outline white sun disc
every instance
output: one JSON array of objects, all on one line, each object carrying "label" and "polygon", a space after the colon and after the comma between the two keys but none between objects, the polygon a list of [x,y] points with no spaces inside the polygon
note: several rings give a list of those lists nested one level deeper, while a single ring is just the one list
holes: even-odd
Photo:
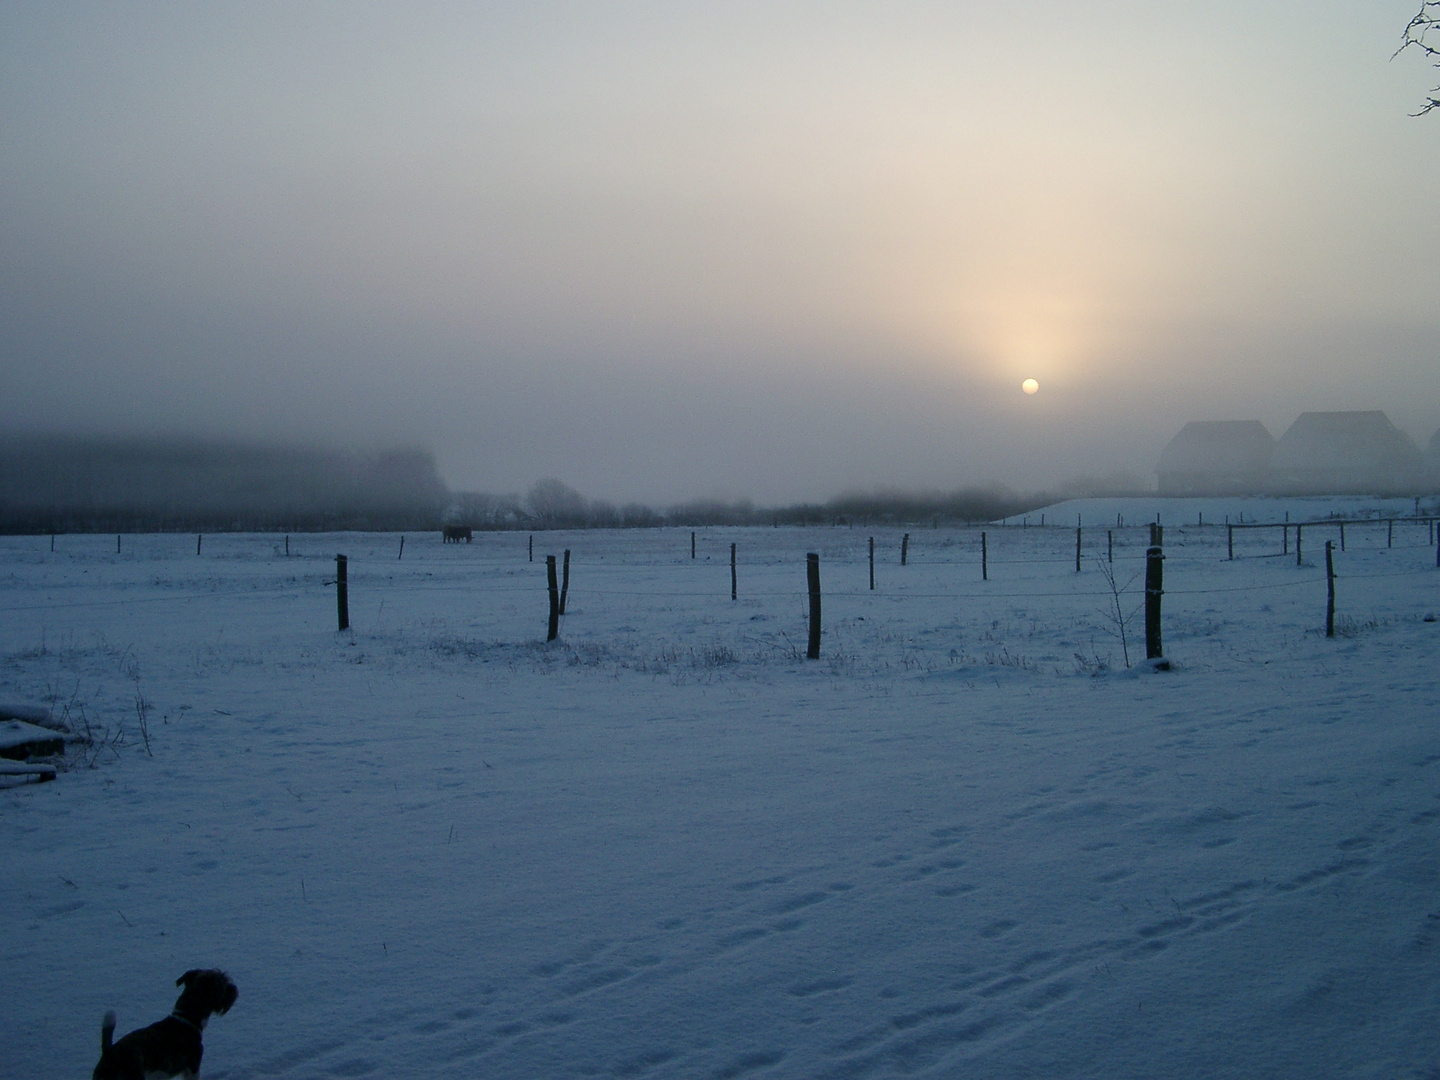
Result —
[{"label": "white sun disc", "polygon": [[1038,381],[1033,378],[1027,378],[1022,383],[1021,387],[1024,393],[1028,395],[1032,395],[1038,392],[1039,386]]}]

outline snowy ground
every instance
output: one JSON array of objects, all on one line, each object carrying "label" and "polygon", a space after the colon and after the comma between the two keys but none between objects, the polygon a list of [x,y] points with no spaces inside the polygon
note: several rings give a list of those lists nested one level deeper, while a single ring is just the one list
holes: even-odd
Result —
[{"label": "snowy ground", "polygon": [[[524,534],[479,534],[469,546],[387,535],[292,536],[210,536],[143,536],[37,538],[0,538],[0,701],[47,702],[95,740],[54,783],[0,789],[4,1074],[85,1076],[98,1056],[100,1015],[115,1007],[122,1032],[164,1016],[187,967],[224,966],[241,987],[236,1007],[206,1030],[206,1077],[856,1077],[898,1075],[1160,1077],[1440,1077],[1440,621],[1440,578],[1427,524],[1350,526],[1337,564],[1340,635],[1324,638],[1323,526],[1307,527],[1302,567],[1274,529],[1236,532],[1236,560],[1208,526],[1166,524],[1165,639],[1176,671],[1125,670],[1102,572],[1106,531],[1086,528],[1083,573],[1074,573],[1074,528],[987,528],[990,581],[980,581],[980,530],[911,528],[910,566],[898,566],[900,530],[700,530],[693,562],[688,530],[538,534],[531,564]],[[544,552],[575,554],[562,639],[545,645]],[[826,627],[822,660],[805,662],[804,552],[820,552]],[[1117,580],[1132,611],[1148,532],[1115,530]],[[335,633],[332,556],[349,555],[352,632]],[[868,590],[867,536],[877,537],[876,591]],[[739,601],[730,601],[730,543],[739,553]],[[136,701],[148,703],[148,753]]]}]

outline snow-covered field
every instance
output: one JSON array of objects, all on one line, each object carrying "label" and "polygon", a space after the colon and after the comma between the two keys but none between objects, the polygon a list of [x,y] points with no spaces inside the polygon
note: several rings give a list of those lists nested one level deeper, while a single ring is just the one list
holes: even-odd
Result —
[{"label": "snow-covered field", "polygon": [[[1305,529],[1302,567],[1275,530],[1238,531],[1231,562],[1224,528],[1166,516],[1165,646],[1175,670],[1125,669],[1101,562],[1118,508],[1088,501],[1082,574],[1074,573],[1074,528],[988,528],[989,581],[980,581],[980,529],[910,528],[910,565],[899,566],[900,529],[700,529],[693,561],[688,529],[536,534],[533,564],[522,533],[479,534],[470,546],[388,535],[291,536],[206,536],[125,536],[24,537],[0,538],[0,701],[48,704],[94,742],[72,748],[58,781],[0,789],[3,1075],[86,1076],[98,1056],[100,1015],[115,1007],[122,1033],[166,1015],[182,970],[221,965],[241,987],[236,1007],[206,1030],[206,1077],[1247,1077],[1440,1077],[1440,621],[1440,573],[1426,523],[1352,525],[1336,558],[1339,635],[1325,639],[1324,525]],[[544,554],[572,549],[572,578],[560,640],[547,646]],[[1138,602],[1146,531],[1115,530],[1115,570],[1126,616]],[[820,553],[825,629],[822,659],[805,661],[805,552]],[[335,632],[334,553],[349,555],[351,632]],[[739,600],[730,601],[730,543],[737,544]],[[876,536],[876,591],[868,590],[868,536]],[[1139,618],[1129,626],[1131,660],[1143,655]]]}]

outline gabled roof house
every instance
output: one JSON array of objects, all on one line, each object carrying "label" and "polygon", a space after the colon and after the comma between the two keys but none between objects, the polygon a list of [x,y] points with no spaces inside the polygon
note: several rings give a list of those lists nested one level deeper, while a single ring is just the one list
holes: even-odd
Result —
[{"label": "gabled roof house", "polygon": [[1170,495],[1224,495],[1256,493],[1264,489],[1276,441],[1260,421],[1193,421],[1186,424],[1164,449],[1157,468],[1160,493]]},{"label": "gabled roof house", "polygon": [[1280,438],[1271,462],[1270,488],[1279,494],[1376,494],[1408,490],[1420,481],[1424,472],[1424,457],[1409,437],[1394,427],[1383,412],[1378,411],[1304,412]]}]

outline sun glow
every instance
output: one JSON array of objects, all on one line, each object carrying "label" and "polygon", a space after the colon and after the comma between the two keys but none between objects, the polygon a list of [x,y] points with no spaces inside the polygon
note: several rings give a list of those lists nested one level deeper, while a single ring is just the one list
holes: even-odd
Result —
[{"label": "sun glow", "polygon": [[1021,383],[1021,388],[1025,394],[1030,395],[1037,394],[1039,387],[1039,382],[1033,378],[1027,378]]}]

